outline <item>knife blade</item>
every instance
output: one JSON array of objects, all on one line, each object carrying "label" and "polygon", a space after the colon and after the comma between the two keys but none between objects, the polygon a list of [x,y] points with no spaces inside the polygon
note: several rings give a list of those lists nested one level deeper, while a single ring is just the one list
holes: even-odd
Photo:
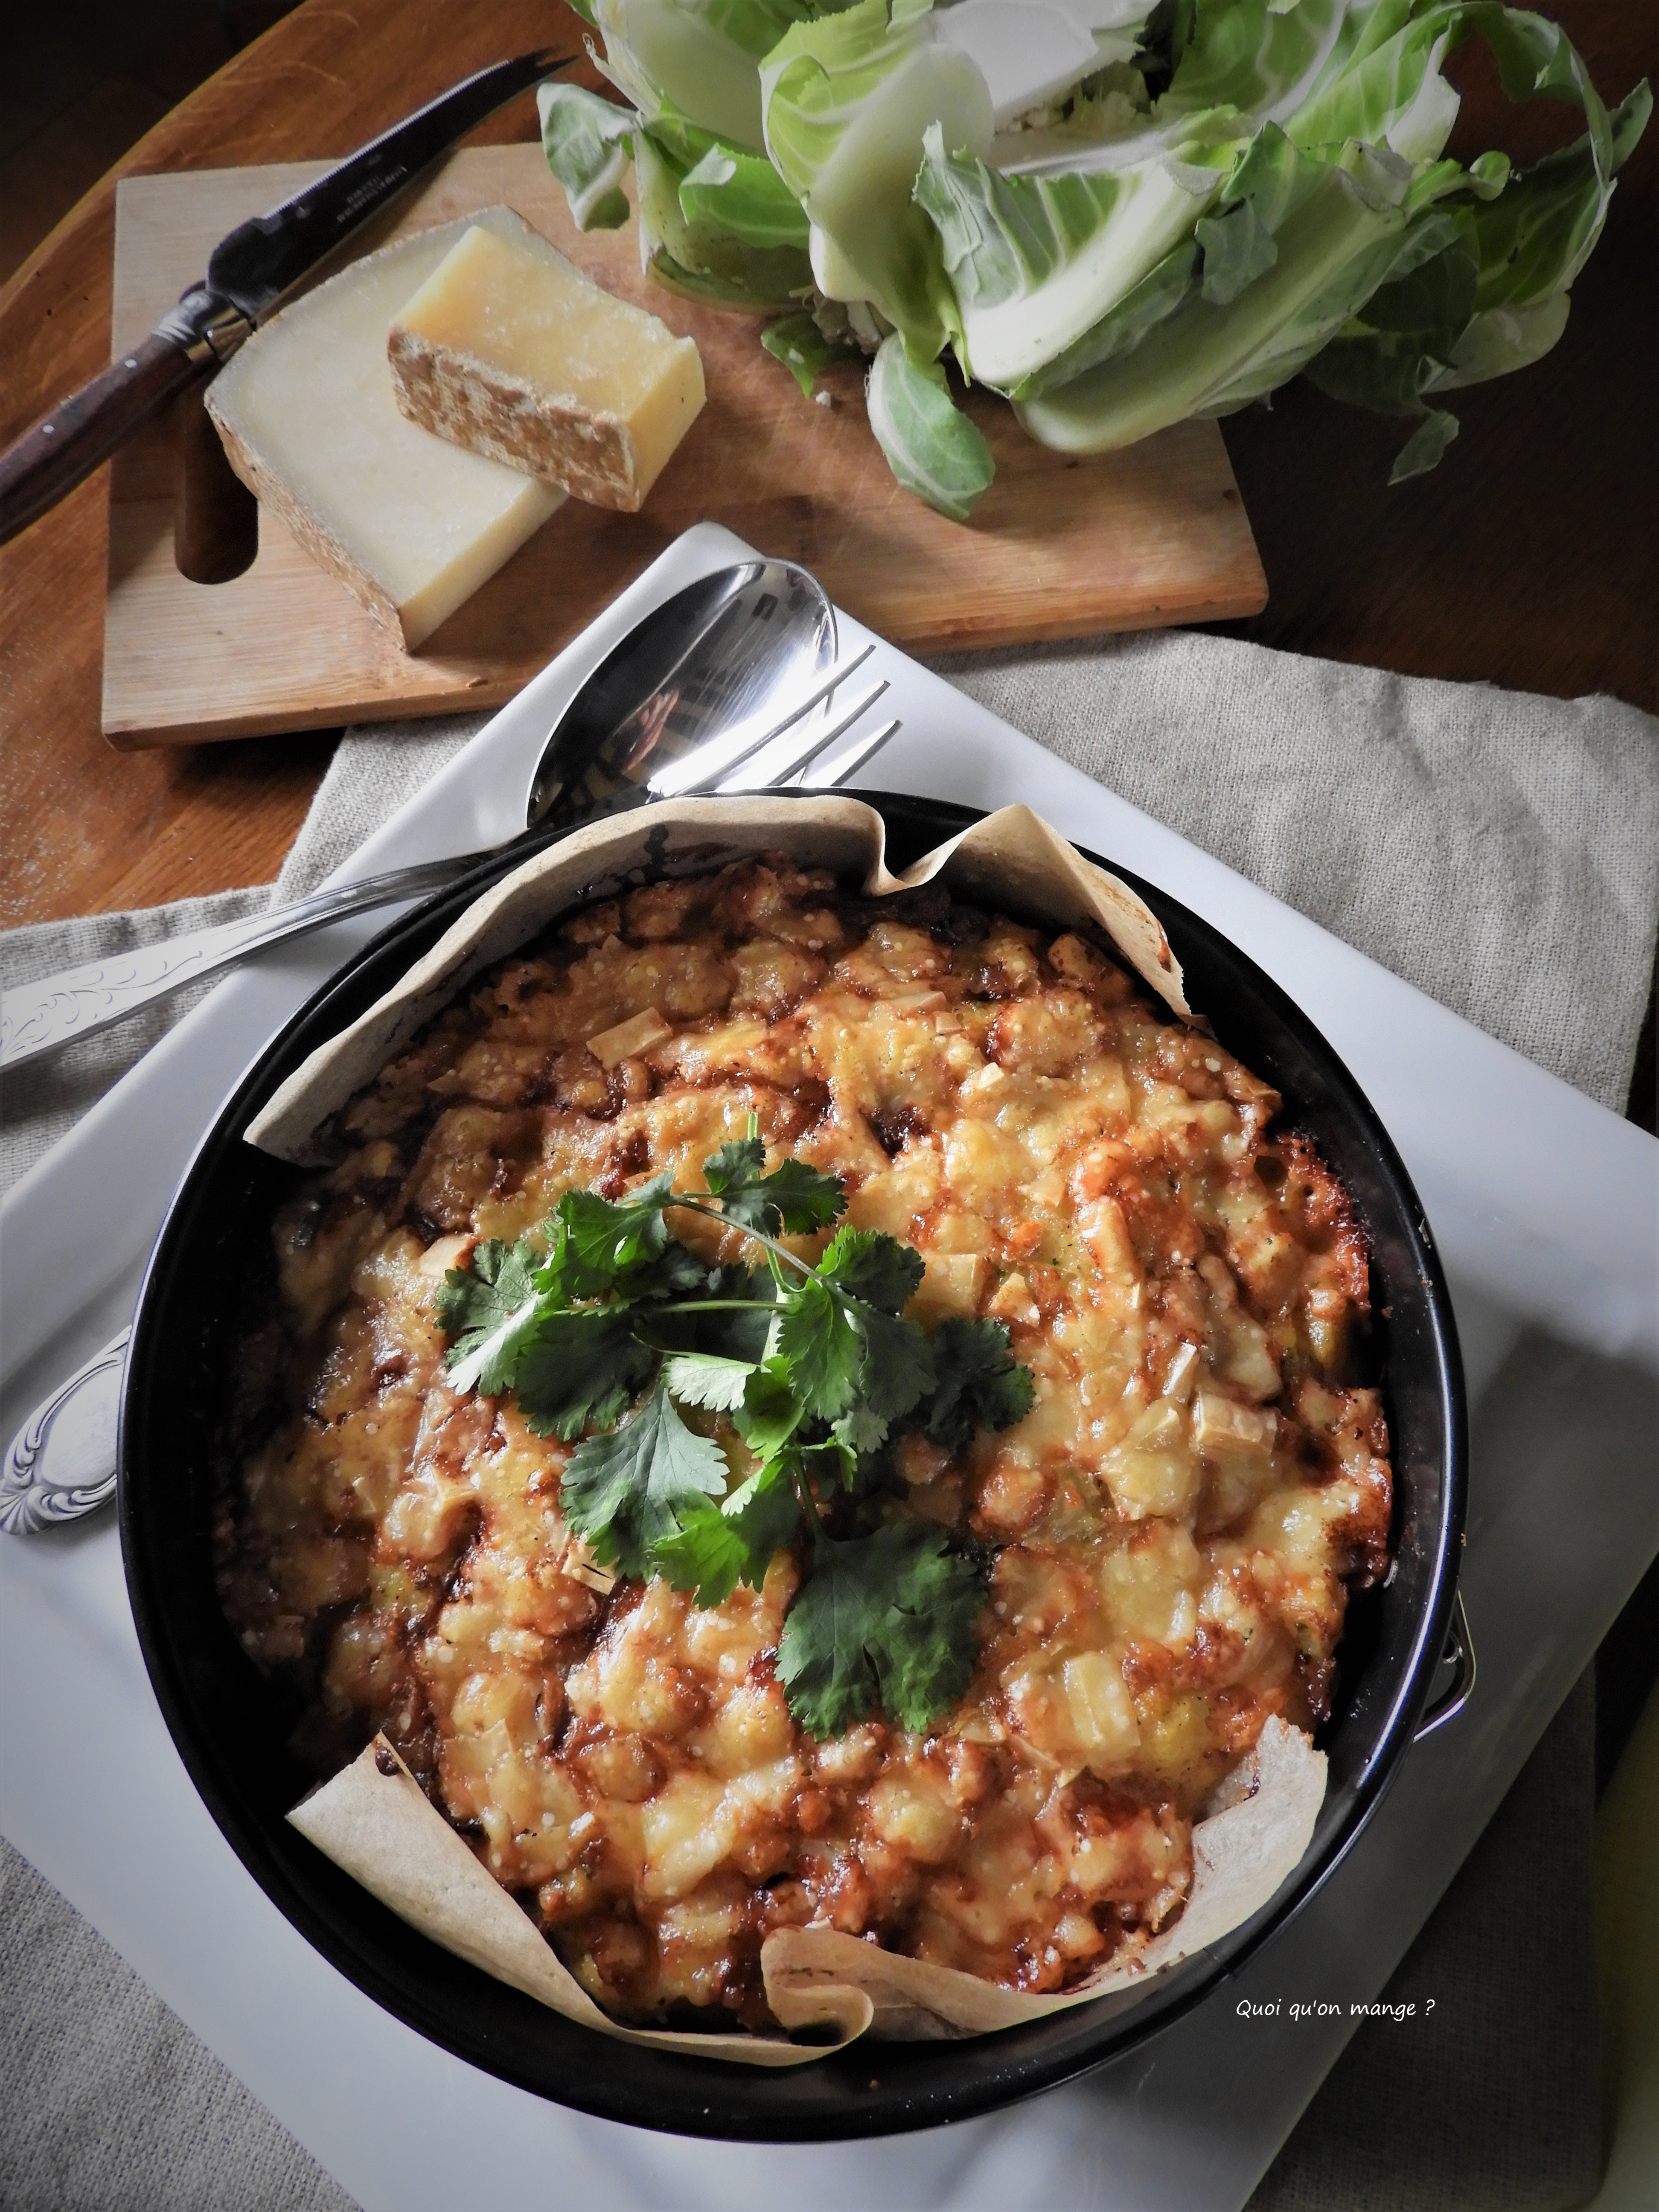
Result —
[{"label": "knife blade", "polygon": [[0,544],[4,544],[72,490],[142,423],[190,384],[215,374],[293,287],[459,139],[505,102],[574,59],[545,48],[478,71],[398,124],[266,214],[237,226],[215,247],[205,273],[143,340],[85,388],[42,417],[0,455]]}]

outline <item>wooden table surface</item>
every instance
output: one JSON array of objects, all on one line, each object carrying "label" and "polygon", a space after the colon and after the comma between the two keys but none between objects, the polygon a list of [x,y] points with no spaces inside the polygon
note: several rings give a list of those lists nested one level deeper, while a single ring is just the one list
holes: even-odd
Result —
[{"label": "wooden table surface", "polygon": [[[1226,631],[1305,653],[1569,696],[1603,690],[1659,711],[1659,456],[1653,381],[1659,346],[1659,129],[1650,130],[1620,181],[1603,239],[1576,287],[1567,334],[1544,362],[1455,398],[1462,433],[1437,473],[1391,490],[1386,475],[1403,426],[1335,404],[1301,382],[1223,427],[1270,581],[1268,608]],[[274,877],[334,742],[317,734],[162,752],[115,753],[100,738],[99,712],[108,471],[0,551],[0,727],[6,799],[0,813],[0,925],[173,899]],[[558,0],[307,1],[167,116],[70,214],[0,295],[0,443],[108,362],[114,181],[121,174],[342,155],[475,68],[552,40],[579,52],[582,27]],[[1466,100],[1452,150],[1468,155],[1494,143],[1530,156],[1577,132],[1573,112],[1549,103],[1509,110],[1483,48],[1471,43],[1452,64]],[[1659,59],[1652,10],[1619,0],[1553,0],[1610,105]],[[476,143],[534,136],[534,108],[526,97],[476,134]]]}]

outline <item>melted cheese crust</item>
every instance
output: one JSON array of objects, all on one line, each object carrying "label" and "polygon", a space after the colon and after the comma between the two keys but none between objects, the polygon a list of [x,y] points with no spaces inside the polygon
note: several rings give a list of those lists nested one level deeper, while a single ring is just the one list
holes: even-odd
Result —
[{"label": "melted cheese crust", "polygon": [[[1376,1390],[1354,1385],[1352,1337],[1368,1313],[1365,1249],[1343,1191],[1299,1137],[1269,1134],[1279,1098],[1221,1048],[1150,1007],[1093,945],[954,906],[941,892],[866,903],[787,865],[751,863],[588,908],[473,986],[338,1117],[338,1165],[312,1181],[276,1220],[277,1312],[244,1356],[245,1422],[216,1531],[222,1601],[247,1651],[305,1692],[301,1749],[330,1771],[380,1727],[595,1997],[620,2016],[766,2020],[758,1947],[772,1928],[815,1920],[1030,1991],[1061,1988],[1148,1939],[1187,1894],[1194,1816],[1273,1713],[1310,1726],[1326,1712],[1347,1595],[1384,1571],[1391,1500],[1387,1435]],[[684,1189],[754,1111],[769,1149],[842,1174],[852,1221],[911,1243],[927,1264],[917,1314],[997,1316],[1037,1383],[1030,1416],[954,1459],[917,1436],[899,1449],[906,1511],[998,1547],[975,1679],[958,1711],[927,1738],[879,1722],[816,1744],[792,1720],[773,1663],[799,1565],[780,1553],[763,1585],[704,1612],[663,1583],[610,1586],[566,1531],[557,1503],[567,1448],[530,1433],[514,1405],[450,1392],[433,1294],[477,1238],[526,1232],[574,1186],[615,1195],[665,1167]],[[710,1260],[742,1255],[741,1234],[681,1214],[675,1230]]]}]

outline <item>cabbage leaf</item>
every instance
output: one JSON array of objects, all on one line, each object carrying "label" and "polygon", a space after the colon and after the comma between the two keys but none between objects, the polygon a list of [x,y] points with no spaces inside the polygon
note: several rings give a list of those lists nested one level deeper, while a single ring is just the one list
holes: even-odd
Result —
[{"label": "cabbage leaf", "polygon": [[808,245],[809,224],[803,210],[767,160],[717,143],[710,144],[681,180],[678,193],[682,211],[689,224],[709,224],[750,246],[763,249],[793,247],[804,253]]},{"label": "cabbage leaf", "polygon": [[1386,144],[1409,161],[1432,159],[1442,152],[1459,110],[1458,96],[1440,72],[1451,33],[1440,8],[1429,18],[1420,14],[1421,0],[1372,0],[1372,4],[1352,9],[1323,72],[1285,125],[1297,144],[1313,149],[1357,138],[1371,144]]},{"label": "cabbage leaf", "polygon": [[[711,305],[757,313],[797,307],[813,284],[802,218],[791,224],[783,209],[795,206],[764,160],[727,147],[698,130],[668,120],[641,127],[635,134],[641,259],[652,276],[668,289]],[[773,179],[769,187],[757,176],[762,170]]]},{"label": "cabbage leaf", "polygon": [[911,198],[927,130],[937,125],[951,149],[983,154],[991,139],[991,103],[983,77],[971,60],[934,38],[930,0],[857,0],[853,7],[791,29],[767,58],[761,70],[766,149],[777,171],[804,206],[812,225],[811,259],[819,289],[830,298],[867,301],[904,337],[917,361],[932,360],[959,325],[957,302],[944,267],[938,232]]},{"label": "cabbage leaf", "polygon": [[1137,119],[1133,100],[1112,96],[1116,73],[1106,71],[1097,96],[1090,81],[1081,83],[1062,120],[1030,133],[1029,151],[1020,144],[1021,133],[1004,131],[995,143],[998,165],[1006,173],[1091,173],[1128,167],[1169,155],[1196,132],[1248,137],[1265,122],[1282,122],[1301,105],[1322,78],[1353,12],[1353,0],[1166,0],[1145,25],[1136,66],[1147,89],[1157,81],[1162,88]]},{"label": "cabbage leaf", "polygon": [[1018,403],[1021,422],[1040,442],[1072,453],[1119,448],[1194,415],[1219,415],[1244,404],[1294,375],[1348,319],[1389,272],[1405,229],[1404,183],[1368,149],[1354,147],[1337,163],[1321,165],[1310,189],[1276,233],[1273,264],[1226,304],[1213,304],[1197,291],[1146,334],[1133,349],[1055,390]]},{"label": "cabbage leaf", "polygon": [[763,151],[759,64],[787,31],[811,14],[800,0],[592,0],[592,20],[605,40],[603,69],[648,122],[668,112],[751,154]]},{"label": "cabbage leaf", "polygon": [[[1276,233],[1316,187],[1324,168],[1269,124],[1247,143],[1182,149],[1184,157],[1149,163],[1138,170],[1073,178],[997,178],[981,165],[944,161],[931,139],[916,195],[940,227],[946,264],[961,304],[967,368],[1023,400],[1038,396],[1132,349],[1198,288],[1210,306],[1225,305],[1275,264]],[[1091,239],[1085,226],[1091,215],[1100,226]],[[947,180],[955,191],[950,204],[942,199]]]},{"label": "cabbage leaf", "polygon": [[[1309,368],[1310,380],[1334,397],[1384,412],[1422,415],[1431,397],[1512,372],[1541,357],[1560,338],[1569,315],[1568,289],[1600,234],[1618,172],[1647,125],[1652,95],[1643,83],[1607,118],[1581,68],[1562,61],[1554,40],[1539,40],[1528,32],[1526,44],[1510,46],[1509,82],[1524,85],[1524,68],[1535,64],[1534,84],[1559,94],[1563,84],[1584,101],[1590,127],[1582,138],[1511,177],[1502,157],[1474,163],[1467,175],[1468,203],[1414,226],[1421,241],[1417,263],[1407,270],[1400,266]],[[1410,440],[1390,481],[1432,465],[1450,440],[1443,432],[1437,442]],[[1484,11],[1474,27],[1504,40],[1512,27]]]},{"label": "cabbage leaf", "polygon": [[811,314],[803,312],[771,322],[762,333],[762,347],[791,371],[804,394],[811,398],[817,375],[830,367],[862,358],[857,346],[827,337]]},{"label": "cabbage leaf", "polygon": [[1167,90],[1152,107],[1154,123],[1165,128],[1221,109],[1256,123],[1283,120],[1305,100],[1336,43],[1349,9],[1346,0],[1291,0],[1287,6],[1271,0],[1195,0],[1192,27]]},{"label": "cabbage leaf", "polygon": [[872,430],[896,480],[951,520],[965,522],[994,477],[994,463],[985,437],[952,401],[943,370],[936,362],[918,366],[908,351],[902,335],[896,331],[885,338],[871,367],[866,399]]},{"label": "cabbage leaf", "polygon": [[1437,410],[1427,412],[1399,453],[1390,471],[1389,483],[1395,486],[1434,469],[1459,431],[1458,420],[1447,410]]},{"label": "cabbage leaf", "polygon": [[1196,156],[1182,162],[1152,161],[1126,171],[1047,177],[1000,176],[981,160],[948,150],[936,123],[927,130],[914,198],[938,231],[945,270],[953,289],[961,329],[956,349],[967,374],[1003,390],[1012,389],[1072,345],[1119,306],[1185,238],[1224,182],[1224,167],[1199,167]]},{"label": "cabbage leaf", "polygon": [[[1219,416],[1266,396],[1301,368],[1335,398],[1425,420],[1396,465],[1395,482],[1435,465],[1455,433],[1449,414],[1429,427],[1428,398],[1538,359],[1565,327],[1567,289],[1601,233],[1617,170],[1644,128],[1652,102],[1644,84],[1609,118],[1572,45],[1553,22],[1484,0],[1423,8],[1420,0],[1376,0],[1352,12],[1310,96],[1280,131],[1262,130],[1194,234],[1203,252],[1202,281],[1161,319],[1145,319],[1123,343],[1076,341],[1065,362],[1079,372],[1061,384],[1051,363],[1016,392],[1025,427],[1042,441],[1072,452],[1107,451],[1190,414]],[[1588,128],[1579,142],[1516,175],[1502,153],[1485,154],[1467,167],[1441,157],[1458,105],[1441,71],[1445,56],[1470,34],[1490,45],[1510,98],[1555,97],[1581,106]]]},{"label": "cabbage leaf", "polygon": [[[569,86],[542,89],[543,144],[584,229],[625,222],[627,163],[635,163],[642,262],[661,283],[711,304],[784,317],[763,340],[809,390],[826,346],[854,334],[878,349],[868,386],[871,422],[899,480],[949,514],[964,519],[992,477],[988,447],[953,400],[937,357],[950,347],[964,375],[1009,395],[1030,434],[1069,453],[1111,450],[1190,416],[1220,416],[1261,399],[1303,369],[1331,395],[1415,421],[1395,480],[1434,466],[1457,428],[1438,397],[1540,358],[1566,326],[1569,289],[1604,225],[1617,174],[1651,112],[1645,83],[1609,117],[1569,38],[1545,17],[1488,0],[581,0],[606,46],[602,67],[633,102],[634,113]],[[1583,136],[1522,172],[1496,151],[1465,165],[1444,154],[1460,106],[1443,64],[1471,36],[1487,44],[1511,100],[1551,97],[1583,111]]]},{"label": "cabbage leaf", "polygon": [[1008,396],[1017,400],[1035,397],[1074,380],[1086,370],[1133,349],[1150,329],[1176,310],[1201,282],[1204,257],[1195,236],[1170,251],[1124,298],[1119,305],[1070,347],[1020,381]]},{"label": "cabbage leaf", "polygon": [[571,83],[549,81],[538,88],[543,149],[552,173],[564,186],[573,217],[580,230],[622,228],[631,211],[622,183],[633,160],[633,134],[639,119],[633,112]]}]

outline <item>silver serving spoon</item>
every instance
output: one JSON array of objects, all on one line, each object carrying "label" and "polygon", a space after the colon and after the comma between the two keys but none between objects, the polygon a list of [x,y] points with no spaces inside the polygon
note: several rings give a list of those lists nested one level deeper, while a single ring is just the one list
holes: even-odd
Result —
[{"label": "silver serving spoon", "polygon": [[870,650],[836,665],[835,611],[815,577],[792,562],[754,560],[725,568],[684,588],[644,618],[587,677],[551,731],[530,783],[524,830],[499,848],[410,866],[319,891],[290,905],[42,978],[0,997],[0,1067],[17,1066],[117,1021],[188,982],[350,914],[428,894],[520,848],[526,854],[591,818],[666,796],[770,786],[802,769],[872,704],[884,684],[833,714],[825,703]]}]

